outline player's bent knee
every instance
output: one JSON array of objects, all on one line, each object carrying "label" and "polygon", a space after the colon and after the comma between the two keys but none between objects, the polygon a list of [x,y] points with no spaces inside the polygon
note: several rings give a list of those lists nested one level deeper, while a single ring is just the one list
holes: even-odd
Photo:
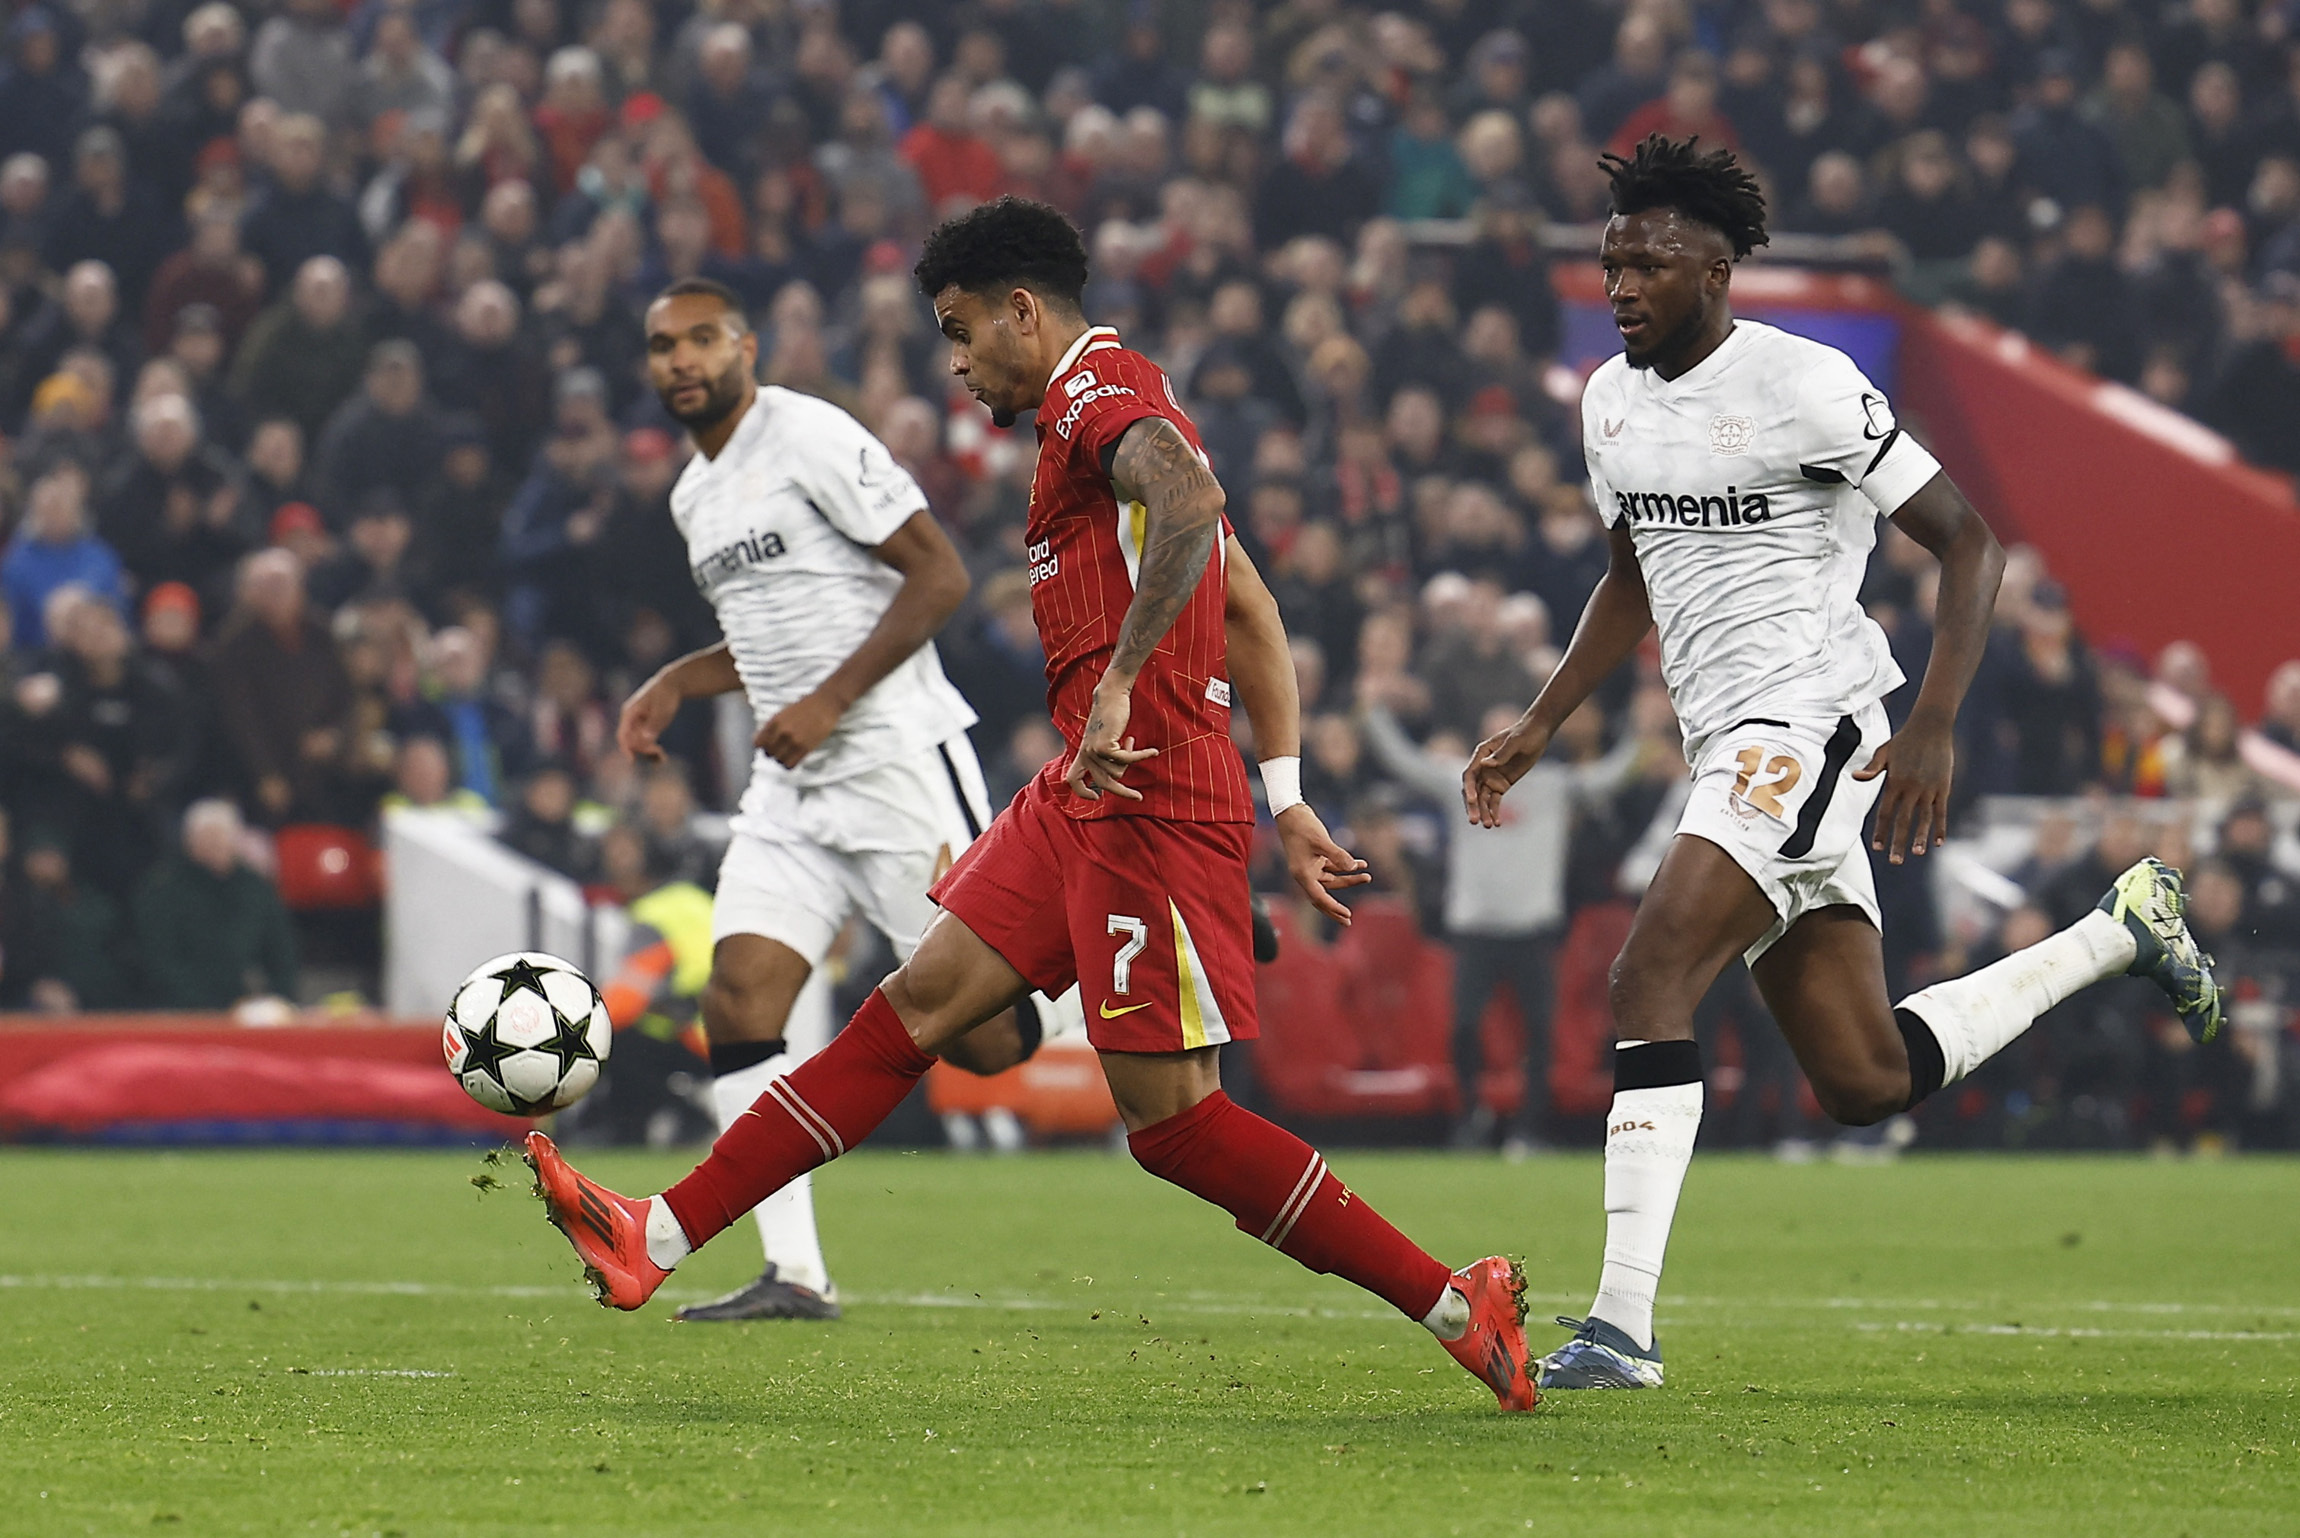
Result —
[{"label": "player's bent knee", "polygon": [[721,1043],[773,1038],[781,1034],[787,1010],[773,1011],[767,992],[715,975],[705,987],[700,1002],[705,1029],[711,1039]]},{"label": "player's bent knee", "polygon": [[1614,962],[1608,974],[1608,1002],[1618,1038],[1626,1040],[1676,1039],[1690,1037],[1692,1009],[1698,1001],[1676,978],[1665,976],[1659,970],[1634,962],[1626,950]]},{"label": "player's bent knee", "polygon": [[1840,1125],[1859,1127],[1874,1125],[1906,1109],[1909,1091],[1905,1074],[1896,1079],[1887,1075],[1873,1074],[1844,1078],[1815,1078],[1812,1082],[1815,1096],[1824,1114]]},{"label": "player's bent knee", "polygon": [[966,1032],[947,1043],[940,1054],[944,1061],[974,1075],[988,1077],[1017,1066],[1031,1055],[1013,1012],[1009,1011]]}]

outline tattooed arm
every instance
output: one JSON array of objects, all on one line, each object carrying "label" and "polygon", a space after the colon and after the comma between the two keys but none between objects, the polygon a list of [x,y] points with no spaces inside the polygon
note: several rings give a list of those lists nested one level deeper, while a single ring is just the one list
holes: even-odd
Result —
[{"label": "tattooed arm", "polygon": [[1125,799],[1142,800],[1140,792],[1122,784],[1127,767],[1155,755],[1155,747],[1136,748],[1126,734],[1132,684],[1205,576],[1218,534],[1225,500],[1219,483],[1180,431],[1165,419],[1152,417],[1134,422],[1120,437],[1109,469],[1114,490],[1121,502],[1139,502],[1146,510],[1145,532],[1134,593],[1104,676],[1096,688],[1087,727],[1068,777],[1071,793],[1098,800],[1105,790]]}]

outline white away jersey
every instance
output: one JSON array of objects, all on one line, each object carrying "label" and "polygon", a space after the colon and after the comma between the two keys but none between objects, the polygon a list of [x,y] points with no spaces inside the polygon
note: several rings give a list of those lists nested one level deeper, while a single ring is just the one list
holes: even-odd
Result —
[{"label": "white away jersey", "polygon": [[[782,388],[764,387],[715,461],[696,454],[671,490],[671,512],[688,545],[691,574],[714,609],[755,716],[761,721],[813,690],[863,642],[891,602],[903,579],[872,552],[927,504],[917,485],[876,438],[838,406]],[[853,705],[833,733],[788,776],[801,788],[837,782],[939,743],[971,726],[976,715],[942,673],[936,648],[929,641]]]},{"label": "white away jersey", "polygon": [[1592,374],[1582,402],[1584,445],[1592,495],[1607,527],[1629,523],[1659,636],[1664,677],[1692,760],[1709,734],[1752,717],[1835,719],[1893,691],[1903,680],[1884,635],[1857,602],[1878,514],[1891,514],[1940,470],[1936,460],[1897,427],[1886,399],[1845,353],[1748,319],[1738,321],[1719,349],[1674,382],[1613,357]]}]

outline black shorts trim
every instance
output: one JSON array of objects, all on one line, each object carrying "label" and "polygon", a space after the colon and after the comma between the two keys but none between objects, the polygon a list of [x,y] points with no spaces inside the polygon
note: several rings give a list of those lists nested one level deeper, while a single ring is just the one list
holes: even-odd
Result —
[{"label": "black shorts trim", "polygon": [[937,744],[937,750],[972,840],[980,838],[983,828],[979,814],[969,799],[964,783],[948,750],[947,743]]},{"label": "black shorts trim", "polygon": [[1788,859],[1802,859],[1810,853],[1836,787],[1860,741],[1861,731],[1855,719],[1848,715],[1841,718],[1825,747],[1820,784],[1806,802],[1789,837],[1779,849],[1780,857]]}]

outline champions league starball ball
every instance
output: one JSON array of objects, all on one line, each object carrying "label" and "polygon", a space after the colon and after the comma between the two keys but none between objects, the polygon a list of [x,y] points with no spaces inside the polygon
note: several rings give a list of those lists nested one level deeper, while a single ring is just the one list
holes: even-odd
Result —
[{"label": "champions league starball ball", "polygon": [[522,952],[499,956],[480,965],[459,985],[444,1022],[442,1043],[447,1066],[473,1100],[495,1112],[533,1117],[573,1105],[592,1088],[611,1049],[612,1026],[604,1001],[593,982],[572,963],[544,953]]}]

